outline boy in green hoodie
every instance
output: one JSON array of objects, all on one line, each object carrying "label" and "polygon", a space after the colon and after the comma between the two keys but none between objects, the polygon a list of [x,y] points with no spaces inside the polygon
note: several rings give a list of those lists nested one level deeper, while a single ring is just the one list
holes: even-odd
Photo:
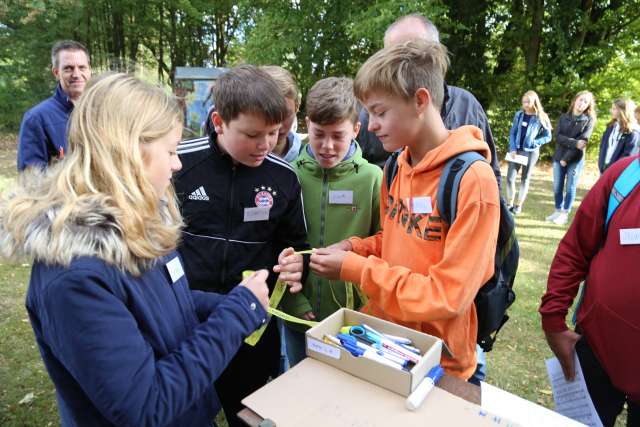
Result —
[{"label": "boy in green hoodie", "polygon": [[[370,164],[362,157],[362,151],[355,139],[360,127],[358,116],[359,106],[353,91],[352,79],[331,77],[318,81],[309,91],[306,102],[308,136],[309,142],[293,164],[301,182],[309,244],[313,247],[325,247],[352,236],[364,237],[375,234],[379,228],[379,200],[382,171],[378,166]],[[301,293],[294,294],[286,293],[282,303],[283,310],[295,316],[309,320],[322,320],[343,306],[358,310],[364,302],[359,299],[359,293],[350,283],[322,278],[310,273]],[[285,329],[285,338],[290,366],[294,366],[305,357],[305,327],[287,322]]]}]

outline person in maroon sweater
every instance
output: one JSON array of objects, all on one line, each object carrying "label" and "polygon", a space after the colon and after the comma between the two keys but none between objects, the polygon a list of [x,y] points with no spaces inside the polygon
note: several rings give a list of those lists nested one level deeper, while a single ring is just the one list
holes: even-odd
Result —
[{"label": "person in maroon sweater", "polygon": [[[567,381],[575,377],[573,351],[577,353],[593,403],[604,425],[613,426],[625,403],[628,407],[627,426],[640,426],[640,369],[637,364],[640,357],[640,242],[632,238],[630,244],[621,245],[621,230],[640,229],[640,185],[635,188],[620,205],[611,219],[606,234],[604,229],[609,198],[616,179],[632,161],[640,161],[635,157],[620,160],[607,169],[582,202],[568,231],[560,243],[550,269],[546,292],[542,299],[539,311],[548,344],[559,360]],[[567,328],[565,318],[582,281],[586,281],[584,298],[578,310],[575,332]]]}]

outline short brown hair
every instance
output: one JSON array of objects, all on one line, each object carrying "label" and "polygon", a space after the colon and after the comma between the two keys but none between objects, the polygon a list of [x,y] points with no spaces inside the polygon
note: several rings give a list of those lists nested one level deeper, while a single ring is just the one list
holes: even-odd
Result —
[{"label": "short brown hair", "polygon": [[330,77],[317,81],[310,90],[307,96],[306,103],[306,114],[310,121],[320,125],[325,125],[337,123],[348,120],[355,124],[358,120],[359,104],[353,92],[353,80],[345,77]]},{"label": "short brown hair", "polygon": [[53,68],[59,68],[59,53],[64,50],[75,51],[81,51],[85,53],[88,63],[90,63],[90,59],[88,50],[82,43],[72,40],[63,40],[57,42],[52,46],[51,53],[51,60]]},{"label": "short brown hair", "polygon": [[449,60],[446,47],[442,44],[416,39],[382,49],[370,57],[362,66],[357,73],[354,85],[355,96],[362,101],[373,91],[382,92],[408,100],[412,99],[419,88],[425,88],[429,91],[436,109],[440,110],[444,97],[444,77],[448,68]]},{"label": "short brown hair", "polygon": [[267,124],[275,124],[283,122],[287,114],[287,108],[285,99],[275,81],[264,71],[252,65],[242,65],[233,68],[223,74],[216,82],[216,86],[213,96],[216,111],[224,121],[228,123],[236,118],[241,114],[254,114],[263,117]]},{"label": "short brown hair", "polygon": [[258,67],[272,77],[279,87],[284,97],[294,101],[296,110],[297,111],[301,102],[301,95],[294,78],[290,72],[280,66],[270,65]]}]

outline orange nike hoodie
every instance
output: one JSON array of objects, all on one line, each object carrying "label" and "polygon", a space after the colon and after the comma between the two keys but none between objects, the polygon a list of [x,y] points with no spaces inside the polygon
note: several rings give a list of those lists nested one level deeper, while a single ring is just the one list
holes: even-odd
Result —
[{"label": "orange nike hoodie", "polygon": [[494,174],[488,162],[474,162],[460,182],[456,219],[450,227],[442,223],[435,201],[440,177],[447,160],[461,152],[476,151],[490,161],[492,156],[479,128],[464,126],[450,132],[445,142],[427,153],[416,167],[409,165],[407,148],[398,156],[398,171],[389,191],[383,186],[380,206],[381,231],[375,235],[364,239],[355,237],[350,239],[354,249],[345,257],[341,270],[341,280],[359,283],[369,300],[363,312],[442,338],[452,354],[452,358],[442,355],[441,364],[447,373],[467,380],[476,370],[476,350],[477,319],[474,299],[480,287],[493,275],[494,261],[500,214],[498,189]]}]

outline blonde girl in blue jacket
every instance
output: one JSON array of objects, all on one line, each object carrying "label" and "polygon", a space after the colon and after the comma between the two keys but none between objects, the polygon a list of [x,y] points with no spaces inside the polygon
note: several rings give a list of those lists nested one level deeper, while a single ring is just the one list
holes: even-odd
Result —
[{"label": "blonde girl in blue jacket", "polygon": [[166,94],[164,90],[124,74],[111,74],[92,81],[71,114],[69,133],[69,155],[45,171],[35,167],[21,175],[19,183],[0,200],[0,256],[34,259],[26,304],[40,353],[55,388],[62,426],[210,427],[221,406],[213,384],[248,335],[265,322],[268,299],[267,270],[260,271],[225,295],[189,290],[181,258],[175,250],[182,224],[170,176],[182,167],[176,152],[182,129],[182,112],[176,99]]},{"label": "blonde girl in blue jacket", "polygon": [[[551,140],[551,124],[547,115],[544,111],[538,95],[535,91],[529,90],[522,96],[522,109],[515,113],[509,137],[509,156],[521,155],[527,157],[527,165],[522,165],[515,162],[508,162],[507,181],[506,191],[507,195],[507,201],[509,208],[514,215],[520,214],[528,192],[532,172],[539,157],[540,146],[547,143]],[[520,189],[518,201],[514,204],[515,196],[515,186],[516,174],[522,168]]]}]

